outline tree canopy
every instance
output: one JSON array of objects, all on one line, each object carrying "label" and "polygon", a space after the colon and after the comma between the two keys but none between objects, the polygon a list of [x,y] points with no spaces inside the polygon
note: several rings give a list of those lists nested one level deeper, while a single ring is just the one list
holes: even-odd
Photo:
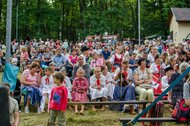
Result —
[{"label": "tree canopy", "polygon": [[[27,36],[31,38],[39,38],[68,39],[74,41],[81,39],[88,35],[101,35],[106,32],[110,34],[119,34],[122,38],[129,37],[133,38],[137,38],[138,30],[137,22],[138,18],[137,13],[137,4],[138,0],[13,0],[12,30],[12,40],[16,35],[16,4],[18,1],[19,11],[18,17],[19,21],[19,38],[25,39]],[[183,1],[175,0],[141,0],[141,10],[140,8],[141,16],[141,37],[143,37],[155,34],[166,35],[168,34],[167,19],[168,21],[168,13],[171,7],[190,7],[190,0],[181,0]],[[0,40],[5,40],[6,22],[6,4],[7,4],[5,0],[0,0]]]}]

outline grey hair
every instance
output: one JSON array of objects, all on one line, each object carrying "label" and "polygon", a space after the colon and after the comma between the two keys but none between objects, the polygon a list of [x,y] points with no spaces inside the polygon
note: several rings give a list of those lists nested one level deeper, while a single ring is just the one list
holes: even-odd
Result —
[{"label": "grey hair", "polygon": [[179,67],[179,72],[182,73],[190,66],[190,64],[186,62],[182,62]]},{"label": "grey hair", "polygon": [[60,73],[65,72],[66,72],[66,68],[64,67],[63,66],[59,72],[62,72]]}]

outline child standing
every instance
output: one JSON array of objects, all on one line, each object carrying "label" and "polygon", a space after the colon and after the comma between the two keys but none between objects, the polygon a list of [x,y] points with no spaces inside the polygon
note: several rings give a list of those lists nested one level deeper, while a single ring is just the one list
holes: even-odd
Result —
[{"label": "child standing", "polygon": [[[89,86],[88,81],[84,76],[85,71],[81,68],[80,67],[77,71],[77,77],[74,79],[73,84],[72,91],[73,89],[72,95],[73,101],[78,102],[86,102],[88,99],[87,95],[87,91]],[[80,114],[83,114],[84,112],[84,107],[86,106],[82,105],[81,104],[81,109]],[[75,113],[78,114],[78,105],[75,105]]]},{"label": "child standing", "polygon": [[40,86],[42,94],[42,98],[41,102],[40,107],[41,112],[43,113],[45,112],[44,110],[46,98],[48,97],[48,101],[49,101],[50,95],[52,89],[55,85],[53,82],[53,77],[52,75],[53,71],[51,67],[47,67],[45,70],[45,75],[42,79],[41,84],[41,88]]},{"label": "child standing", "polygon": [[67,88],[63,86],[64,77],[63,77],[62,73],[59,72],[53,75],[54,84],[58,85],[57,86],[53,88],[51,93],[49,105],[50,113],[49,122],[50,126],[55,126],[55,122],[57,117],[58,117],[58,125],[61,126],[66,126],[66,122],[65,113],[67,107],[68,99],[68,93]]}]

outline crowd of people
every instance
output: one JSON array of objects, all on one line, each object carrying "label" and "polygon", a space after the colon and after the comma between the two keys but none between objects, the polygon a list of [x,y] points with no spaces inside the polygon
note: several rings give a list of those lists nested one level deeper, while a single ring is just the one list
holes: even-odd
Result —
[{"label": "crowd of people", "polygon": [[[66,109],[68,101],[72,102],[103,101],[120,101],[143,100],[148,100],[150,103],[160,94],[189,66],[190,56],[190,46],[187,44],[179,43],[177,46],[170,38],[163,42],[159,37],[158,39],[150,40],[146,39],[140,46],[133,43],[128,39],[121,41],[115,39],[111,39],[106,42],[100,42],[100,40],[87,40],[71,44],[66,40],[63,42],[59,40],[55,42],[48,39],[45,41],[33,39],[33,40],[21,41],[19,42],[15,40],[12,43],[12,54],[11,63],[20,67],[20,72],[22,72],[21,83],[21,91],[24,96],[24,113],[30,113],[30,105],[36,105],[38,114],[46,111],[45,106],[46,100],[48,100],[48,107],[47,112],[50,112],[49,124],[53,125],[58,114],[58,122],[63,126],[65,122],[64,114],[63,114]],[[184,98],[188,106],[190,99],[189,85],[184,83],[188,80],[187,77],[180,81],[178,85],[168,92],[167,100],[174,106],[178,98]],[[129,105],[121,105],[116,109],[122,111],[128,110],[132,114],[142,111],[143,106]],[[74,108],[75,114],[84,114],[84,105],[79,106],[75,104]],[[0,44],[0,65],[4,65],[3,54],[3,46]],[[92,105],[92,110],[97,111],[96,106]],[[104,111],[107,107],[102,105],[101,110]],[[185,91],[183,88],[184,85]]]}]

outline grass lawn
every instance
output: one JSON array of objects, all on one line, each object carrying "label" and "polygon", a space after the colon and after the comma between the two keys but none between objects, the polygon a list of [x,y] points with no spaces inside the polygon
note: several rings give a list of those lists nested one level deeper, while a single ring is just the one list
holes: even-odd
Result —
[{"label": "grass lawn", "polygon": [[[74,112],[74,110],[67,110],[66,112],[66,116],[67,126],[121,126],[121,123],[119,122],[119,118],[132,117],[134,117],[134,115],[131,115],[127,113],[125,113],[114,111],[107,110],[105,111],[100,111],[100,110],[96,112],[91,111],[91,110],[89,106],[86,106],[87,110],[85,110],[85,114],[83,115],[76,115]],[[36,112],[36,108],[34,107],[32,107],[29,114],[27,114],[23,113],[23,110],[20,114],[20,126],[46,126],[48,118],[48,114],[47,113],[41,114],[37,114]],[[171,115],[169,112],[167,107],[165,107],[164,116],[165,117],[171,117]],[[180,126],[173,123],[163,123],[163,125],[161,126]],[[138,123],[134,126],[142,126],[142,124],[140,123]],[[2,73],[0,73],[0,80],[2,76]],[[19,72],[19,79],[21,75]]]},{"label": "grass lawn", "polygon": [[[114,111],[107,110],[105,111],[100,111],[94,112],[90,110],[90,108],[88,108],[88,110],[85,111],[85,115],[78,115],[74,114],[74,110],[67,110],[66,115],[67,126],[121,126],[121,124],[118,119],[120,118],[129,117],[134,117],[134,115],[131,115],[127,113],[125,113]],[[20,115],[21,120],[20,121],[20,126],[45,126],[47,122],[48,118],[48,114],[47,113],[43,114],[37,114],[35,111],[28,114],[24,114],[23,111]],[[180,126],[173,123],[163,123],[163,125],[161,126]],[[170,117],[169,113],[167,108],[165,108],[165,117]],[[137,122],[135,126],[142,126],[142,124]]]}]

